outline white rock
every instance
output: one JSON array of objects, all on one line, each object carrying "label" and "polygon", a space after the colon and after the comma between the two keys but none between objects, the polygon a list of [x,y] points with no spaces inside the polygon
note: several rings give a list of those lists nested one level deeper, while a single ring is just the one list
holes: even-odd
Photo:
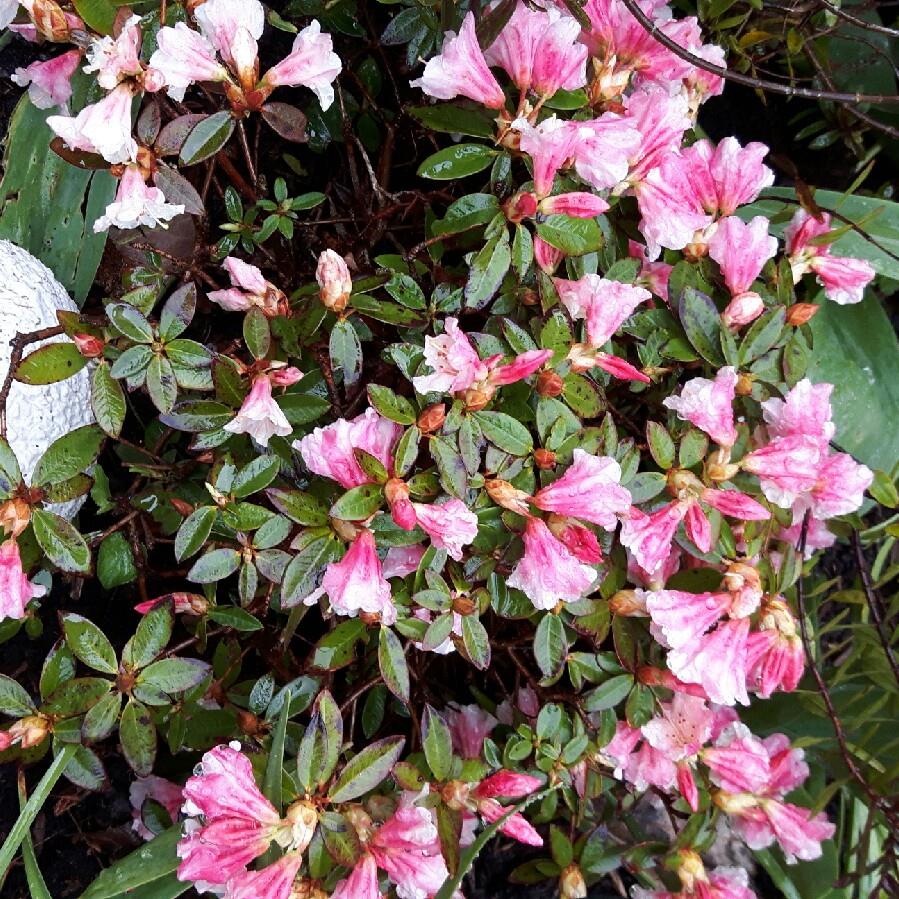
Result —
[{"label": "white rock", "polygon": [[[52,442],[70,431],[95,421],[90,404],[90,372],[85,368],[64,381],[42,386],[31,386],[14,381],[6,402],[7,438],[16,455],[25,479],[29,483],[37,461]],[[58,325],[56,310],[78,311],[77,307],[49,269],[27,251],[5,240],[0,240],[0,384],[4,380],[9,367],[11,351],[10,342],[16,335]],[[53,506],[53,510],[71,519],[85,501],[83,497],[74,501]],[[64,335],[26,346],[25,355],[46,344],[69,340]]]}]

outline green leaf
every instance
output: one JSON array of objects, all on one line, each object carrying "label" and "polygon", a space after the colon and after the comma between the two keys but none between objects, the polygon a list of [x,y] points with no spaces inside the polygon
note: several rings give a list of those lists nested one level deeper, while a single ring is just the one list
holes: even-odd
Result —
[{"label": "green leaf", "polygon": [[[180,862],[176,852],[177,844],[183,835],[180,822],[167,829],[150,841],[102,871],[82,895],[80,899],[118,899],[136,897],[142,887],[160,888],[173,876]],[[165,897],[174,897],[179,893],[166,892]],[[153,899],[153,894],[148,893],[142,899]],[[184,883],[186,889],[190,883]]]},{"label": "green leaf", "polygon": [[[82,304],[93,284],[107,238],[107,232],[94,233],[93,223],[113,200],[119,182],[106,171],[97,171],[72,165],[49,147],[55,137],[46,124],[47,117],[57,113],[55,109],[40,110],[24,95],[9,118],[2,169],[4,174],[0,186],[0,235],[44,261],[78,305]],[[73,90],[69,106],[74,115],[88,103],[98,100],[105,94],[93,77],[77,71],[70,80]]]},{"label": "green leaf", "polygon": [[235,121],[229,111],[221,111],[205,118],[196,124],[190,132],[182,145],[180,153],[180,162],[185,165],[193,165],[211,157],[221,149],[231,137],[235,127]]},{"label": "green leaf", "polygon": [[143,670],[138,678],[138,683],[151,685],[168,694],[174,694],[183,692],[196,686],[204,680],[210,672],[210,666],[205,662],[196,659],[178,658],[164,658],[150,664]]},{"label": "green leaf", "polygon": [[265,493],[276,509],[292,520],[304,526],[315,527],[327,524],[328,518],[328,508],[315,497],[296,490],[289,490],[278,488],[270,488]]},{"label": "green leaf", "polygon": [[145,370],[154,357],[151,348],[144,344],[138,344],[124,351],[112,364],[110,374],[112,378],[117,379],[130,378]]},{"label": "green leaf", "polygon": [[119,729],[119,734],[123,753],[127,762],[139,777],[151,774],[156,754],[157,739],[155,726],[146,706],[132,698],[127,704],[122,714]]},{"label": "green leaf", "polygon": [[264,359],[268,355],[271,345],[271,333],[268,319],[259,307],[252,307],[246,314],[243,321],[243,339],[248,349],[256,360]]},{"label": "green leaf", "polygon": [[133,637],[128,641],[123,652],[123,662],[135,668],[143,668],[155,659],[165,648],[170,640],[174,625],[173,601],[168,600],[156,604],[142,617]]},{"label": "green leaf", "polygon": [[665,427],[659,423],[652,421],[648,421],[646,427],[648,445],[653,458],[662,470],[666,471],[673,466],[675,458],[675,448],[674,443]]},{"label": "green leaf", "polygon": [[844,306],[825,301],[811,322],[815,351],[807,375],[812,382],[829,382],[835,385],[831,400],[836,431],[835,443],[870,467],[890,471],[899,456],[899,428],[885,427],[885,423],[899,421],[899,382],[895,375],[899,346],[894,330],[878,298],[872,295],[858,305]]},{"label": "green leaf", "polygon": [[220,403],[207,400],[193,400],[180,403],[170,412],[159,417],[162,423],[179,431],[196,432],[217,430],[225,425],[234,415],[234,410]]},{"label": "green leaf", "polygon": [[199,558],[188,573],[187,579],[195,583],[213,583],[225,579],[236,571],[240,564],[241,556],[235,549],[221,548],[209,552]]},{"label": "green leaf", "polygon": [[362,521],[367,519],[379,509],[384,501],[383,487],[376,484],[365,484],[350,489],[333,504],[330,511],[331,517],[352,521]]},{"label": "green leaf", "polygon": [[41,486],[66,480],[88,468],[96,459],[105,438],[103,431],[95,425],[87,425],[69,432],[52,443],[37,462],[32,480],[34,486]]},{"label": "green leaf", "polygon": [[428,765],[436,780],[441,781],[448,779],[452,772],[453,755],[451,734],[448,726],[440,714],[428,704],[426,704],[422,724],[422,745]]},{"label": "green leaf", "polygon": [[348,762],[329,791],[330,802],[346,802],[358,798],[376,787],[389,775],[398,759],[405,744],[404,737],[389,737],[371,744],[361,751]]},{"label": "green leaf", "polygon": [[428,444],[429,450],[438,468],[441,486],[449,493],[458,498],[463,499],[467,490],[467,471],[463,460],[459,452],[446,438],[438,437],[432,437]]},{"label": "green leaf", "polygon": [[544,676],[550,677],[560,670],[564,663],[568,648],[568,642],[565,635],[564,626],[560,618],[553,614],[545,614],[537,626],[534,639],[534,653],[537,664]]},{"label": "green leaf", "polygon": [[263,782],[263,792],[276,809],[282,806],[282,793],[285,741],[288,722],[290,715],[290,690],[287,688],[273,732]]},{"label": "green leaf", "polygon": [[126,401],[123,389],[117,380],[112,377],[110,366],[105,361],[96,366],[92,374],[91,381],[91,407],[98,424],[106,434],[114,438],[119,436],[124,422],[126,411]]},{"label": "green leaf", "polygon": [[537,225],[537,235],[552,246],[571,256],[579,256],[596,251],[603,246],[603,235],[595,219],[586,219],[576,218],[565,215],[551,215]]},{"label": "green leaf", "polygon": [[464,647],[472,663],[480,670],[485,670],[489,667],[491,655],[489,636],[484,626],[476,615],[468,615],[462,617],[462,635]]},{"label": "green leaf", "polygon": [[105,590],[132,582],[138,576],[131,546],[123,534],[118,531],[110,535],[101,542],[98,550],[96,568],[98,577]]},{"label": "green leaf", "polygon": [[408,400],[387,387],[372,384],[367,386],[367,392],[370,404],[383,416],[402,425],[411,425],[415,423],[417,416],[414,408]]},{"label": "green leaf", "polygon": [[410,686],[408,668],[401,641],[390,628],[381,626],[379,634],[378,651],[378,658],[380,671],[385,683],[392,693],[404,702],[408,703]]},{"label": "green leaf", "polygon": [[122,703],[122,694],[117,691],[106,694],[88,710],[83,719],[81,730],[81,734],[84,740],[89,743],[101,741],[111,734],[117,722]]},{"label": "green leaf", "polygon": [[489,241],[472,260],[464,293],[467,307],[473,309],[483,309],[499,288],[511,262],[511,252],[508,233],[504,228],[501,233]]},{"label": "green leaf", "polygon": [[486,411],[481,411],[473,414],[485,437],[498,448],[513,455],[524,456],[533,451],[533,441],[529,430],[516,419],[506,413]]},{"label": "green leaf", "polygon": [[240,469],[234,478],[230,491],[235,497],[242,498],[257,492],[268,486],[278,475],[281,463],[279,457],[272,455],[263,455],[257,457]]},{"label": "green leaf", "polygon": [[93,677],[84,677],[65,681],[51,693],[42,706],[42,711],[66,717],[70,717],[85,713],[113,688],[113,683],[105,678]]},{"label": "green leaf", "polygon": [[128,303],[111,303],[106,306],[106,311],[112,325],[124,336],[137,343],[150,344],[154,338],[153,329],[143,314],[136,308]]},{"label": "green leaf", "polygon": [[151,361],[147,369],[146,384],[151,400],[160,412],[165,413],[170,412],[177,398],[178,388],[174,370],[170,361],[164,356],[156,355]]},{"label": "green leaf", "polygon": [[755,320],[746,333],[739,348],[740,364],[744,365],[762,356],[774,346],[780,338],[785,327],[786,313],[783,306],[779,306]]},{"label": "green leaf", "polygon": [[31,353],[20,362],[15,371],[15,380],[30,385],[45,385],[65,380],[84,368],[88,361],[78,350],[73,342],[56,342],[39,348]]},{"label": "green leaf", "polygon": [[452,104],[439,104],[432,106],[407,108],[407,112],[431,130],[447,133],[494,139],[494,123],[482,110],[458,107]]},{"label": "green leaf", "polygon": [[361,343],[355,329],[348,320],[337,321],[332,330],[329,340],[329,351],[332,368],[342,371],[345,383],[350,386],[357,381],[361,373],[363,358]]},{"label": "green leaf", "polygon": [[235,606],[217,606],[210,610],[208,616],[212,621],[240,632],[251,632],[261,630],[263,626],[259,619],[243,609]]},{"label": "green leaf", "polygon": [[161,339],[167,343],[178,337],[191,323],[196,309],[197,297],[196,285],[192,282],[187,282],[176,289],[168,298],[161,311],[159,325],[159,334]]},{"label": "green leaf", "polygon": [[391,297],[405,307],[416,310],[424,310],[427,304],[424,294],[418,284],[408,275],[400,273],[393,273],[384,287]]},{"label": "green leaf", "polygon": [[117,12],[116,6],[108,0],[73,0],[73,4],[80,17],[93,30],[104,35],[112,34]]},{"label": "green leaf", "polygon": [[448,208],[443,218],[434,222],[431,229],[434,236],[443,236],[461,233],[480,225],[486,225],[493,220],[501,210],[497,199],[493,194],[476,193],[464,196],[453,202]]},{"label": "green leaf", "polygon": [[32,526],[37,543],[51,562],[63,571],[74,572],[85,572],[89,570],[91,558],[90,549],[81,534],[67,521],[54,513],[41,509],[32,509]]},{"label": "green leaf", "polygon": [[176,559],[180,561],[193,555],[202,548],[209,536],[217,515],[217,506],[201,506],[191,513],[180,526],[175,538],[174,550]]},{"label": "green leaf", "polygon": [[332,534],[310,536],[290,562],[284,572],[281,591],[281,603],[283,608],[291,608],[299,604],[316,589],[322,572],[327,564],[337,560],[340,555],[340,544]]},{"label": "green leaf", "polygon": [[342,622],[318,641],[313,655],[312,666],[322,670],[335,670],[348,664],[354,659],[355,644],[365,636],[366,630],[365,624],[357,619],[350,619]]},{"label": "green leaf", "polygon": [[277,402],[291,425],[296,426],[315,421],[330,409],[330,404],[328,400],[322,397],[311,394],[295,393],[288,393],[279,397]]},{"label": "green leaf", "polygon": [[114,675],[118,670],[116,654],[109,640],[97,626],[87,619],[75,613],[62,613],[60,617],[66,642],[76,657],[89,667],[95,670]]},{"label": "green leaf", "polygon": [[19,718],[34,712],[34,705],[27,691],[14,680],[5,675],[0,674],[0,712],[12,717]]},{"label": "green leaf", "polygon": [[417,426],[413,425],[405,430],[396,445],[394,456],[394,473],[396,477],[405,477],[410,471],[418,456],[421,433]]},{"label": "green leaf", "polygon": [[437,180],[452,180],[468,176],[484,170],[491,165],[497,154],[496,150],[482,144],[467,143],[452,145],[431,155],[419,166],[417,174],[421,177]]},{"label": "green leaf", "polygon": [[22,481],[22,476],[16,456],[5,438],[0,437],[0,489],[7,494],[11,493]]},{"label": "green leaf", "polygon": [[297,760],[297,772],[299,783],[309,792],[329,779],[337,763],[343,739],[343,723],[339,708],[328,690],[324,689],[316,698],[310,722],[300,744]]},{"label": "green leaf", "polygon": [[711,299],[703,293],[691,287],[686,287],[679,300],[679,317],[690,342],[703,358],[714,365],[721,366],[725,361],[720,350],[721,320],[718,311]]},{"label": "green leaf", "polygon": [[634,685],[634,677],[628,673],[614,676],[587,693],[584,697],[584,708],[591,712],[596,712],[613,708],[625,699]]}]

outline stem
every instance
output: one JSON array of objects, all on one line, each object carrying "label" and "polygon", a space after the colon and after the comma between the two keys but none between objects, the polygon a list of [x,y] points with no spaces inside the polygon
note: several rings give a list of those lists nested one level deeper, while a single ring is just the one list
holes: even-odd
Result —
[{"label": "stem", "polygon": [[21,811],[18,818],[9,833],[0,850],[0,872],[5,872],[10,866],[16,853],[26,836],[31,826],[53,788],[81,744],[66,744],[54,759]]}]

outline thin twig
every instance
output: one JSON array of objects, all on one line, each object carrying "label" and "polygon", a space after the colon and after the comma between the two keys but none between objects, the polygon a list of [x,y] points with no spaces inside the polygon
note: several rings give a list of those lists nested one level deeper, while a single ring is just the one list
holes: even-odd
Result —
[{"label": "thin twig", "polygon": [[17,334],[10,342],[12,349],[9,361],[9,365],[3,385],[0,389],[0,437],[7,438],[7,429],[6,405],[13,381],[16,369],[21,361],[25,347],[30,344],[62,334],[64,330],[60,324],[30,332]]}]

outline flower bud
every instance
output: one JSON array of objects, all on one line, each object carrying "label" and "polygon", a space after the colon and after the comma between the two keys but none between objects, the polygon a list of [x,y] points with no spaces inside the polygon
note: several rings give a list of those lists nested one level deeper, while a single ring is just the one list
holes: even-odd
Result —
[{"label": "flower bud", "polygon": [[311,841],[318,823],[318,813],[314,805],[307,800],[299,800],[290,805],[286,812],[284,820],[289,824],[289,829],[286,834],[279,835],[277,841],[285,848],[300,852],[305,851]]},{"label": "flower bud", "polygon": [[246,710],[240,709],[237,713],[237,725],[241,731],[249,736],[254,736],[260,733],[262,726],[257,716],[251,712]]},{"label": "flower bud", "polygon": [[534,459],[538,468],[542,470],[549,470],[555,467],[556,463],[556,454],[552,451],[543,448],[539,448],[534,451]]},{"label": "flower bud", "polygon": [[385,497],[389,505],[394,522],[401,528],[408,531],[413,529],[418,521],[415,510],[409,499],[410,491],[405,482],[398,478],[390,478],[384,486]]},{"label": "flower bud", "polygon": [[487,382],[479,386],[470,388],[462,392],[462,398],[466,411],[476,412],[485,408],[493,398],[496,388]]},{"label": "flower bud", "polygon": [[760,295],[752,291],[746,291],[734,297],[725,309],[721,316],[724,325],[731,330],[736,330],[743,326],[752,322],[764,312],[765,307]]},{"label": "flower bud", "polygon": [[738,396],[750,396],[752,392],[754,381],[754,376],[748,372],[740,372],[737,377],[737,382],[735,386],[735,394]]},{"label": "flower bud", "polygon": [[539,302],[539,297],[536,291],[530,288],[521,288],[518,293],[518,298],[521,304],[525,306],[536,306]]},{"label": "flower bud", "polygon": [[689,894],[698,893],[697,884],[707,884],[708,880],[703,863],[699,854],[691,850],[682,850],[676,859],[677,871],[685,892]]},{"label": "flower bud", "polygon": [[798,327],[810,321],[819,310],[820,307],[816,304],[810,303],[796,303],[788,308],[786,316],[786,321],[788,325]]},{"label": "flower bud", "polygon": [[194,505],[182,499],[175,497],[169,499],[170,504],[183,516],[188,517],[194,510]]},{"label": "flower bud", "polygon": [[427,407],[422,411],[417,420],[417,426],[423,434],[431,434],[441,429],[446,418],[446,406],[442,403],[436,403]]},{"label": "flower bud", "polygon": [[316,279],[320,289],[320,299],[324,306],[337,314],[345,309],[352,291],[352,281],[349,269],[344,259],[333,250],[328,249],[320,254],[316,272]]},{"label": "flower bud", "polygon": [[537,211],[537,199],[536,195],[530,192],[519,192],[510,197],[502,206],[503,212],[509,222],[514,223],[520,223],[523,219],[533,217]]},{"label": "flower bud", "polygon": [[29,4],[25,4],[30,16],[39,34],[48,41],[55,42],[69,42],[71,37],[71,30],[69,22],[62,8],[52,0],[34,0]]},{"label": "flower bud", "polygon": [[453,597],[452,604],[452,610],[463,617],[474,614],[478,607],[478,605],[472,597],[466,594],[458,594]]},{"label": "flower bud", "polygon": [[470,788],[468,784],[458,780],[450,780],[441,790],[441,797],[448,807],[455,810],[460,810],[465,808],[469,798]]},{"label": "flower bud", "polygon": [[291,386],[299,381],[303,376],[303,372],[292,366],[275,369],[269,375],[269,380],[273,386],[284,387]]},{"label": "flower bud", "polygon": [[575,863],[571,863],[561,872],[559,883],[560,899],[586,899],[587,895],[587,886],[582,872],[579,866]]},{"label": "flower bud", "polygon": [[544,370],[539,373],[536,382],[536,389],[539,396],[553,398],[557,397],[564,391],[564,383],[562,378],[555,372],[551,370]]},{"label": "flower bud", "polygon": [[540,268],[547,274],[552,274],[564,258],[564,254],[538,236],[534,238],[534,250],[535,260]]},{"label": "flower bud", "polygon": [[13,537],[19,536],[27,527],[30,521],[31,513],[31,506],[18,496],[0,504],[0,525],[6,534]]},{"label": "flower bud", "polygon": [[528,502],[531,496],[524,491],[516,488],[507,481],[500,479],[488,479],[485,483],[485,487],[491,499],[500,506],[521,515],[529,515]]},{"label": "flower bud", "polygon": [[19,743],[22,749],[28,749],[38,745],[43,741],[50,731],[51,727],[49,719],[40,714],[23,717],[14,723],[7,733],[10,744]]},{"label": "flower bud", "polygon": [[641,591],[625,589],[617,591],[609,600],[609,607],[612,614],[624,617],[646,617],[648,614],[646,606],[645,594]]},{"label": "flower bud", "polygon": [[674,468],[669,471],[667,477],[667,483],[669,491],[672,495],[680,499],[690,499],[699,497],[702,493],[704,489],[704,485],[690,470]]},{"label": "flower bud", "polygon": [[86,358],[95,358],[101,356],[104,349],[105,343],[102,339],[92,335],[84,334],[76,334],[72,338],[80,354]]}]

